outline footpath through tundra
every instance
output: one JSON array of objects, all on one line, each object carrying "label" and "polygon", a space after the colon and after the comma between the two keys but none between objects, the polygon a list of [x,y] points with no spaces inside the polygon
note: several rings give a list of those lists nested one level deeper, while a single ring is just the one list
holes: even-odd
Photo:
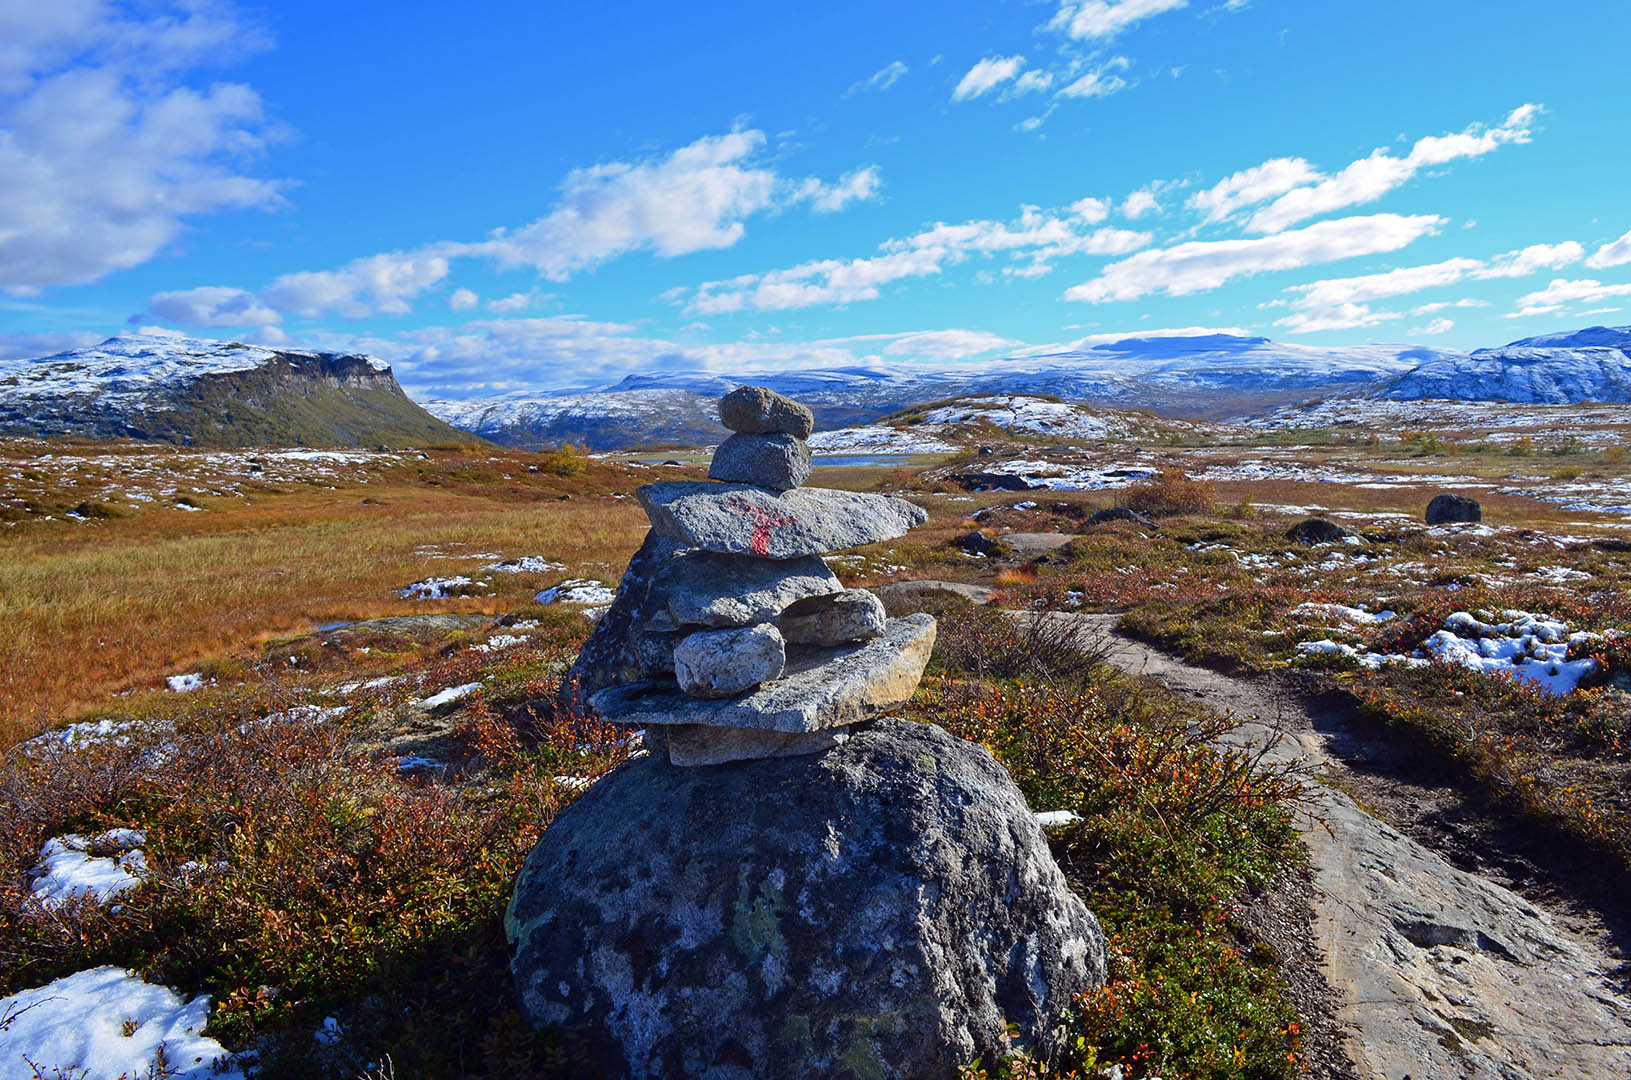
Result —
[{"label": "footpath through tundra", "polygon": [[[1363,1077],[1453,1077],[1482,1080],[1631,1076],[1631,1011],[1611,979],[1621,962],[1599,938],[1570,933],[1550,914],[1499,884],[1457,868],[1441,855],[1366,812],[1349,795],[1329,785],[1310,785],[1311,814],[1301,828],[1313,869],[1314,932],[1327,978],[1346,1000],[1340,1013],[1351,1057]],[[1278,697],[1262,686],[1182,662],[1142,642],[1118,634],[1108,640],[1107,662],[1250,720],[1230,737],[1268,746],[1266,761],[1304,760],[1324,775],[1342,771],[1333,733],[1306,705]],[[1110,632],[1118,616],[1052,612],[1017,615],[1022,619],[1067,620]]]}]

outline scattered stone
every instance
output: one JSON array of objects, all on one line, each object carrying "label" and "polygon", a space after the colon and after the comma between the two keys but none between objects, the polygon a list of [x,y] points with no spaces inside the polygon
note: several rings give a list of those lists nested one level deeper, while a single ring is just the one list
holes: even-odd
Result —
[{"label": "scattered stone", "polygon": [[796,648],[790,653],[782,676],[750,693],[726,699],[704,700],[683,693],[672,683],[649,680],[611,687],[593,694],[589,703],[605,721],[637,727],[690,724],[756,728],[785,732],[811,731],[859,722],[908,699],[916,687],[931,652],[937,629],[932,616],[919,614],[889,621],[882,636],[862,644],[831,649]]},{"label": "scattered stone", "polygon": [[953,598],[977,605],[988,604],[995,595],[995,590],[989,587],[957,582],[938,580],[916,580],[893,582],[871,587],[870,591],[884,602],[887,608],[894,604],[908,605],[929,600],[941,600]]},{"label": "scattered stone", "polygon": [[732,697],[781,676],[786,660],[784,640],[777,628],[768,623],[749,627],[698,631],[687,636],[675,646],[673,656],[675,676],[681,690],[695,699],[719,699]]},{"label": "scattered stone", "polygon": [[1159,524],[1144,514],[1126,507],[1117,506],[1100,510],[1088,517],[1086,523],[1090,527],[1118,521],[1128,521],[1148,530],[1159,530]]},{"label": "scattered stone", "polygon": [[664,564],[653,586],[655,594],[661,597],[675,625],[694,624],[713,627],[742,626],[773,620],[790,605],[807,598],[843,592],[842,584],[824,561],[814,554],[796,559],[774,560],[693,550],[679,555]]},{"label": "scattered stone", "polygon": [[950,541],[951,546],[957,547],[968,554],[984,557],[998,557],[1008,554],[1009,550],[1002,542],[989,536],[978,530],[973,530]]},{"label": "scattered stone", "polygon": [[823,554],[899,537],[927,520],[927,512],[914,504],[895,497],[815,488],[796,489],[779,495],[749,485],[706,482],[672,482],[643,485],[637,493],[657,534],[703,550],[778,559]]},{"label": "scattered stone", "polygon": [[852,589],[837,594],[800,601],[783,612],[779,624],[784,640],[790,644],[833,646],[876,638],[882,634],[887,620],[882,601],[865,589]]},{"label": "scattered stone", "polygon": [[1038,556],[1055,551],[1081,538],[1074,535],[1056,532],[1014,532],[1005,534],[1001,538],[1001,542],[1007,544],[1013,553],[1022,556]]},{"label": "scattered stone", "polygon": [[813,429],[813,413],[807,407],[764,387],[742,386],[723,396],[719,408],[721,423],[734,432],[748,434],[770,434],[783,433],[801,440],[808,438]]},{"label": "scattered stone", "polygon": [[505,919],[513,970],[530,1021],[580,1030],[601,1069],[635,1079],[678,1076],[950,1076],[976,1057],[993,1062],[1010,1048],[1005,1027],[1016,1025],[1015,1046],[1048,1052],[1050,1033],[1074,996],[1104,984],[1106,945],[1098,923],[1067,886],[1037,823],[1008,774],[985,750],[929,725],[889,719],[866,728],[829,752],[686,769],[647,755],[608,774],[559,814],[526,861]]},{"label": "scattered stone", "polygon": [[1301,543],[1313,545],[1338,542],[1354,534],[1331,521],[1320,517],[1309,517],[1291,528],[1285,534],[1286,538]]},{"label": "scattered stone", "polygon": [[711,479],[724,482],[749,484],[779,491],[793,489],[805,482],[811,472],[811,452],[803,440],[784,433],[772,434],[735,434],[726,439],[715,451],[708,474]]},{"label": "scattered stone", "polygon": [[967,472],[950,475],[948,479],[969,491],[1005,490],[1018,491],[1027,491],[1038,485],[1034,485],[1025,477],[1008,473]]},{"label": "scattered stone", "polygon": [[1430,525],[1453,523],[1472,523],[1481,522],[1482,512],[1480,504],[1472,498],[1452,493],[1441,493],[1433,498],[1428,505],[1425,515],[1426,523]]}]

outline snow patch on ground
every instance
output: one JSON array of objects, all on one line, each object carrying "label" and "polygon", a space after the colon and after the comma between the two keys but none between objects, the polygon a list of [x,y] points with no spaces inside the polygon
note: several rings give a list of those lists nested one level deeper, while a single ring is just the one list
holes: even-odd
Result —
[{"label": "snow patch on ground", "polygon": [[1570,634],[1567,624],[1549,617],[1510,609],[1503,613],[1507,621],[1499,623],[1486,622],[1465,611],[1452,614],[1443,626],[1423,643],[1423,649],[1437,658],[1489,674],[1506,674],[1535,685],[1551,695],[1560,696],[1573,692],[1582,678],[1596,671],[1596,662],[1588,657],[1571,661],[1566,658],[1571,645],[1600,639],[1600,635],[1582,633]]},{"label": "snow patch on ground", "polygon": [[615,599],[615,591],[605,586],[602,582],[592,579],[570,579],[535,595],[535,602],[545,605],[557,603],[592,606],[608,605]]},{"label": "snow patch on ground", "polygon": [[1389,610],[1377,613],[1372,613],[1362,607],[1353,607],[1332,603],[1317,603],[1309,602],[1291,610],[1290,615],[1332,620],[1344,624],[1356,626],[1370,626],[1396,618],[1396,612]]},{"label": "snow patch on ground", "polygon": [[173,692],[182,693],[198,690],[207,684],[203,673],[187,673],[166,677],[167,688]]},{"label": "snow patch on ground", "polygon": [[[31,894],[45,907],[54,909],[77,897],[89,897],[99,904],[138,884],[147,871],[146,854],[138,848],[147,838],[138,830],[114,829],[94,838],[73,834],[52,838],[43,845],[39,862],[31,872],[33,879]],[[118,855],[96,856],[88,853],[93,849],[120,851]]]},{"label": "snow patch on ground", "polygon": [[808,441],[809,449],[816,454],[855,453],[894,454],[937,454],[958,452],[959,448],[938,438],[934,434],[908,429],[899,429],[883,425],[869,425],[861,427],[816,433]]},{"label": "snow patch on ground", "polygon": [[494,572],[518,574],[524,573],[535,574],[558,572],[565,569],[565,565],[537,555],[529,555],[488,564],[481,569]]},{"label": "snow patch on ground", "polygon": [[467,594],[471,590],[488,588],[487,583],[460,575],[440,578],[429,578],[409,585],[398,591],[398,595],[406,598],[431,600],[444,599]]},{"label": "snow patch on ground", "polygon": [[483,684],[479,681],[447,688],[416,703],[423,708],[432,709],[457,701],[480,689]]},{"label": "snow patch on ground", "polygon": [[0,1068],[7,1076],[71,1076],[78,1080],[115,1080],[120,1077],[143,1077],[160,1072],[155,1066],[162,1056],[170,1080],[244,1080],[244,1074],[221,1044],[200,1034],[209,1019],[210,998],[204,994],[185,1002],[174,990],[146,983],[128,970],[107,966],[80,972],[0,1000]]}]

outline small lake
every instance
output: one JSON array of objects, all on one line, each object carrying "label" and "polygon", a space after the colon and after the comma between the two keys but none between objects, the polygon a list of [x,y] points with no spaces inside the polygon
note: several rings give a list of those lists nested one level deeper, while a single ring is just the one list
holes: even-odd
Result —
[{"label": "small lake", "polygon": [[908,464],[912,455],[894,454],[875,454],[871,455],[825,455],[812,457],[812,468],[835,467],[852,467],[897,466]]}]

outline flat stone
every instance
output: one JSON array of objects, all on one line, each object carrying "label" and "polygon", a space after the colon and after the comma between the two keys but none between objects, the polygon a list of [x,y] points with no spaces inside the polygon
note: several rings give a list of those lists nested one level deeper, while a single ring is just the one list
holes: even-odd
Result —
[{"label": "flat stone", "polygon": [[784,612],[778,624],[784,639],[790,644],[832,646],[876,638],[883,632],[887,619],[882,601],[865,589],[852,589],[837,594],[801,601]]},{"label": "flat stone", "polygon": [[763,387],[742,386],[723,396],[719,406],[720,418],[725,427],[737,433],[756,434],[784,433],[805,440],[812,433],[814,420],[811,410],[787,397]]},{"label": "flat stone", "polygon": [[652,593],[653,581],[664,565],[678,553],[682,545],[653,532],[648,534],[626,570],[609,609],[601,616],[561,685],[560,703],[574,714],[582,714],[589,697],[598,690],[640,677],[644,664],[635,642],[635,631],[646,625],[660,605]]},{"label": "flat stone", "polygon": [[654,596],[665,601],[666,622],[650,621],[648,627],[655,630],[672,629],[687,623],[710,627],[741,626],[773,620],[791,605],[803,599],[842,592],[842,584],[823,560],[813,555],[795,559],[776,560],[704,551],[688,551],[673,558],[659,571],[652,587]]},{"label": "flat stone", "polygon": [[832,728],[811,732],[792,733],[763,731],[751,728],[734,728],[700,725],[675,725],[664,729],[669,733],[668,752],[671,764],[688,767],[722,764],[727,762],[785,757],[822,752],[842,744],[849,736],[846,728]]},{"label": "flat stone", "polygon": [[636,491],[656,533],[694,548],[780,560],[834,552],[899,537],[928,519],[927,511],[905,500],[887,496],[819,488],[798,488],[779,495],[751,485],[703,482],[672,482],[644,485]]},{"label": "flat stone", "polygon": [[935,640],[936,625],[932,615],[916,614],[889,621],[882,636],[862,644],[831,648],[794,647],[782,677],[746,694],[722,700],[702,700],[687,695],[673,682],[647,680],[603,689],[588,700],[603,720],[636,727],[695,724],[789,732],[806,732],[852,724],[908,699],[920,680]]},{"label": "flat stone", "polygon": [[680,689],[693,698],[716,699],[732,697],[781,676],[786,660],[783,637],[774,625],[762,624],[749,627],[697,631],[687,636],[674,647],[673,658],[675,676]]},{"label": "flat stone", "polygon": [[783,491],[798,487],[808,479],[811,468],[811,452],[803,440],[784,433],[769,434],[735,434],[726,439],[715,451],[708,475],[712,479],[724,482],[743,483]]}]

